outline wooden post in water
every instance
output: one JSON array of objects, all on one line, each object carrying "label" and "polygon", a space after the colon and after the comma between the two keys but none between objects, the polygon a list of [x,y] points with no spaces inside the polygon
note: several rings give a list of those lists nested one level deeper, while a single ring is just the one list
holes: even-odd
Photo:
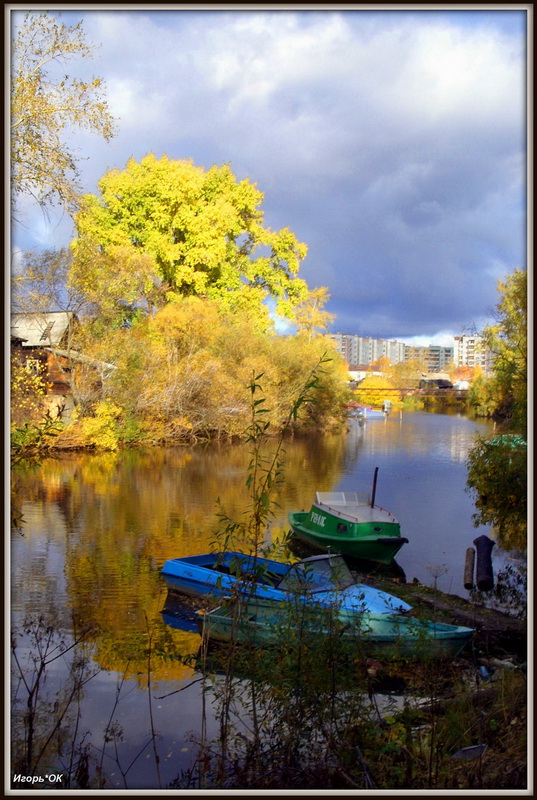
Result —
[{"label": "wooden post in water", "polygon": [[476,582],[478,590],[483,591],[491,591],[494,585],[492,562],[491,553],[495,543],[486,536],[482,535],[474,540],[474,544],[477,552],[476,575]]},{"label": "wooden post in water", "polygon": [[466,549],[466,555],[464,573],[464,588],[468,590],[473,589],[474,585],[474,579],[475,551],[473,547]]},{"label": "wooden post in water", "polygon": [[376,493],[377,478],[378,472],[379,467],[376,467],[374,473],[373,485],[372,489],[371,500],[371,508],[375,507],[374,506]]}]

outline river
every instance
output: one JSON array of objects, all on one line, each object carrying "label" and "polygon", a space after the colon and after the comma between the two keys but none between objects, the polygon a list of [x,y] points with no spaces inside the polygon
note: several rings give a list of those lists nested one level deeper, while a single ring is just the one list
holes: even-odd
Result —
[{"label": "river", "polygon": [[[247,507],[246,475],[251,452],[248,445],[213,444],[188,448],[156,448],[97,454],[67,454],[47,459],[37,468],[15,474],[18,498],[24,519],[21,531],[11,531],[11,617],[16,632],[25,620],[39,616],[70,642],[75,629],[90,623],[94,626],[88,640],[88,668],[93,676],[84,685],[72,734],[91,746],[90,773],[101,767],[109,788],[164,789],[189,765],[196,750],[188,735],[200,730],[201,690],[194,670],[173,659],[175,653],[195,652],[200,642],[196,632],[169,627],[162,613],[168,592],[159,571],[167,558],[208,552],[219,534],[219,510],[237,521]],[[408,540],[396,558],[407,578],[467,598],[463,577],[465,552],[476,536],[490,531],[472,526],[473,503],[465,489],[467,453],[478,433],[489,434],[492,425],[461,416],[415,412],[393,412],[390,418],[351,423],[347,433],[294,439],[286,443],[283,458],[284,482],[277,495],[278,505],[268,536],[273,540],[287,531],[286,512],[309,507],[316,491],[370,490],[375,467],[379,467],[376,502],[396,514]],[[53,703],[68,681],[69,655],[48,665],[48,681],[42,701]],[[18,663],[30,657],[30,635],[19,633]],[[148,689],[148,642],[151,646],[151,693]],[[496,564],[506,556],[495,546],[492,555]],[[13,742],[21,739],[14,714]],[[215,723],[209,719],[208,736],[216,731]]]}]

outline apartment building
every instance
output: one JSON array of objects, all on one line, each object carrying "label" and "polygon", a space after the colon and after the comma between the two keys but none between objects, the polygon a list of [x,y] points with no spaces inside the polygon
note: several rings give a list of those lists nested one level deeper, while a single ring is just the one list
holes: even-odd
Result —
[{"label": "apartment building", "polygon": [[392,364],[400,363],[405,361],[405,344],[394,340],[376,339],[350,334],[337,333],[332,335],[336,348],[347,362],[350,368],[360,365],[365,365],[377,362],[380,358],[385,358]]},{"label": "apartment building", "polygon": [[414,361],[427,367],[429,372],[441,372],[454,362],[454,347],[448,347],[432,344],[427,347],[405,345],[405,361]]},{"label": "apartment building", "polygon": [[421,364],[430,372],[444,372],[450,365],[474,367],[480,365],[486,373],[492,369],[493,355],[484,345],[482,338],[478,335],[463,335],[454,337],[454,346],[430,345],[426,347],[411,346],[395,340],[377,339],[350,334],[337,333],[331,335],[337,349],[352,370],[359,366],[367,365],[378,362],[383,357],[392,365],[412,360]]},{"label": "apartment building", "polygon": [[493,362],[493,354],[484,344],[482,337],[478,335],[464,335],[454,337],[454,359],[455,366],[466,366],[471,367],[480,366],[486,373],[491,370]]}]

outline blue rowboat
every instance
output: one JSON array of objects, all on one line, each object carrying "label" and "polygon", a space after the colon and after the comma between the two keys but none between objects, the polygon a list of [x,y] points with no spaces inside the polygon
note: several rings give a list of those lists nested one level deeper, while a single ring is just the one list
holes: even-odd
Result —
[{"label": "blue rowboat", "polygon": [[264,558],[230,551],[169,559],[161,570],[169,590],[192,596],[229,596],[234,594],[254,600],[261,604],[286,601],[290,596],[303,598],[305,602],[326,606],[338,605],[343,615],[348,612],[354,614],[365,610],[378,614],[391,614],[410,610],[411,606],[402,600],[388,593],[365,584],[356,582],[342,556],[330,553],[309,557],[291,565]]}]

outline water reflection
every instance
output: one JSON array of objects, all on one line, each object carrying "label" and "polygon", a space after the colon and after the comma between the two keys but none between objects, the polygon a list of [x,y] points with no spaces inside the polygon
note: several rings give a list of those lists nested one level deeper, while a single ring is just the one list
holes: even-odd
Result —
[{"label": "water reflection", "polygon": [[[370,489],[374,467],[379,467],[376,502],[394,513],[401,523],[401,533],[410,540],[398,553],[397,560],[410,582],[414,578],[427,585],[433,585],[435,567],[447,567],[437,584],[441,590],[467,597],[463,582],[463,567],[466,548],[471,546],[476,534],[472,519],[475,510],[470,496],[466,491],[466,456],[478,433],[485,434],[492,429],[492,424],[474,421],[459,415],[443,415],[424,412],[394,414],[387,418],[366,422],[359,431],[351,427],[348,440],[357,439],[359,457],[346,462],[343,476],[336,489],[345,491]],[[489,528],[483,525],[478,532],[489,534]],[[498,550],[494,557],[501,562],[503,556]]]},{"label": "water reflection", "polygon": [[[71,610],[109,629],[120,625],[140,629],[144,614],[153,609],[161,589],[159,570],[166,559],[178,555],[191,555],[210,550],[218,529],[217,499],[230,517],[239,521],[249,501],[245,481],[250,452],[243,446],[216,446],[196,449],[167,448],[102,455],[71,455],[46,460],[38,471],[18,475],[26,521],[23,538],[14,533],[12,567],[14,608],[39,609],[59,594]],[[326,437],[321,440],[295,440],[286,447],[285,484],[277,496],[281,511],[274,520],[274,531],[286,528],[287,509],[308,503],[314,489],[330,488],[342,474],[345,445],[344,437]],[[28,587],[35,589],[29,599]]]},{"label": "water reflection", "polygon": [[[28,614],[44,614],[58,628],[69,634],[75,623],[93,625],[90,641],[93,663],[102,670],[84,689],[83,728],[92,732],[93,742],[100,742],[120,682],[125,696],[117,716],[127,738],[118,745],[126,762],[147,740],[148,698],[181,692],[157,703],[154,712],[161,735],[162,781],[171,781],[191,756],[187,733],[199,726],[200,692],[192,657],[199,649],[200,638],[186,612],[174,607],[159,570],[168,558],[209,552],[218,532],[217,499],[229,517],[240,520],[249,500],[245,483],[250,455],[249,447],[219,444],[194,448],[157,448],[106,454],[67,454],[45,461],[37,470],[17,472],[18,498],[25,520],[22,533],[11,532],[11,609],[15,626]],[[439,581],[439,588],[468,596],[462,585],[464,553],[478,533],[472,523],[473,505],[465,490],[465,457],[477,431],[488,427],[457,416],[394,413],[386,419],[351,424],[350,433],[291,440],[285,445],[284,482],[276,498],[279,504],[268,535],[269,539],[288,531],[287,511],[309,508],[316,491],[369,491],[375,466],[380,468],[376,500],[399,518],[403,534],[409,539],[396,560],[408,578],[433,585],[432,566],[446,563],[448,571]],[[155,780],[138,762],[129,775],[129,788],[155,788]]]},{"label": "water reflection", "polygon": [[[465,463],[468,451],[474,443],[476,434],[476,423],[460,415],[435,415],[424,413],[401,413],[384,418],[372,420],[362,423],[352,422],[349,431],[349,452],[354,459],[359,448],[365,453],[389,454],[404,450],[410,454],[421,454],[434,459],[438,458]],[[481,423],[478,427],[490,428],[489,424]]]},{"label": "water reflection", "polygon": [[[169,590],[166,599],[165,604],[161,612],[162,618],[166,625],[178,630],[189,633],[198,633],[199,629],[196,621],[195,608],[191,603],[189,604],[181,594]],[[173,577],[168,577],[167,583],[173,584]],[[198,636],[198,645],[201,644],[201,636]]]},{"label": "water reflection", "polygon": [[[250,452],[245,446],[218,445],[195,448],[157,448],[99,455],[69,454],[45,461],[39,469],[17,475],[25,520],[24,535],[12,534],[12,599],[14,612],[46,609],[60,618],[73,614],[110,632],[112,641],[128,629],[140,631],[160,609],[165,591],[159,571],[166,559],[210,551],[218,532],[217,499],[230,518],[240,521],[249,501],[245,483]],[[445,561],[448,549],[458,548],[457,560],[476,535],[471,519],[473,507],[465,489],[465,459],[476,433],[476,424],[464,418],[423,413],[407,414],[351,425],[348,434],[291,440],[285,447],[284,483],[275,499],[279,504],[268,535],[270,539],[288,531],[287,512],[310,507],[316,491],[370,490],[374,468],[379,467],[377,502],[392,511],[401,521],[403,534],[410,539],[397,557],[402,570],[426,582],[426,564]]]}]

